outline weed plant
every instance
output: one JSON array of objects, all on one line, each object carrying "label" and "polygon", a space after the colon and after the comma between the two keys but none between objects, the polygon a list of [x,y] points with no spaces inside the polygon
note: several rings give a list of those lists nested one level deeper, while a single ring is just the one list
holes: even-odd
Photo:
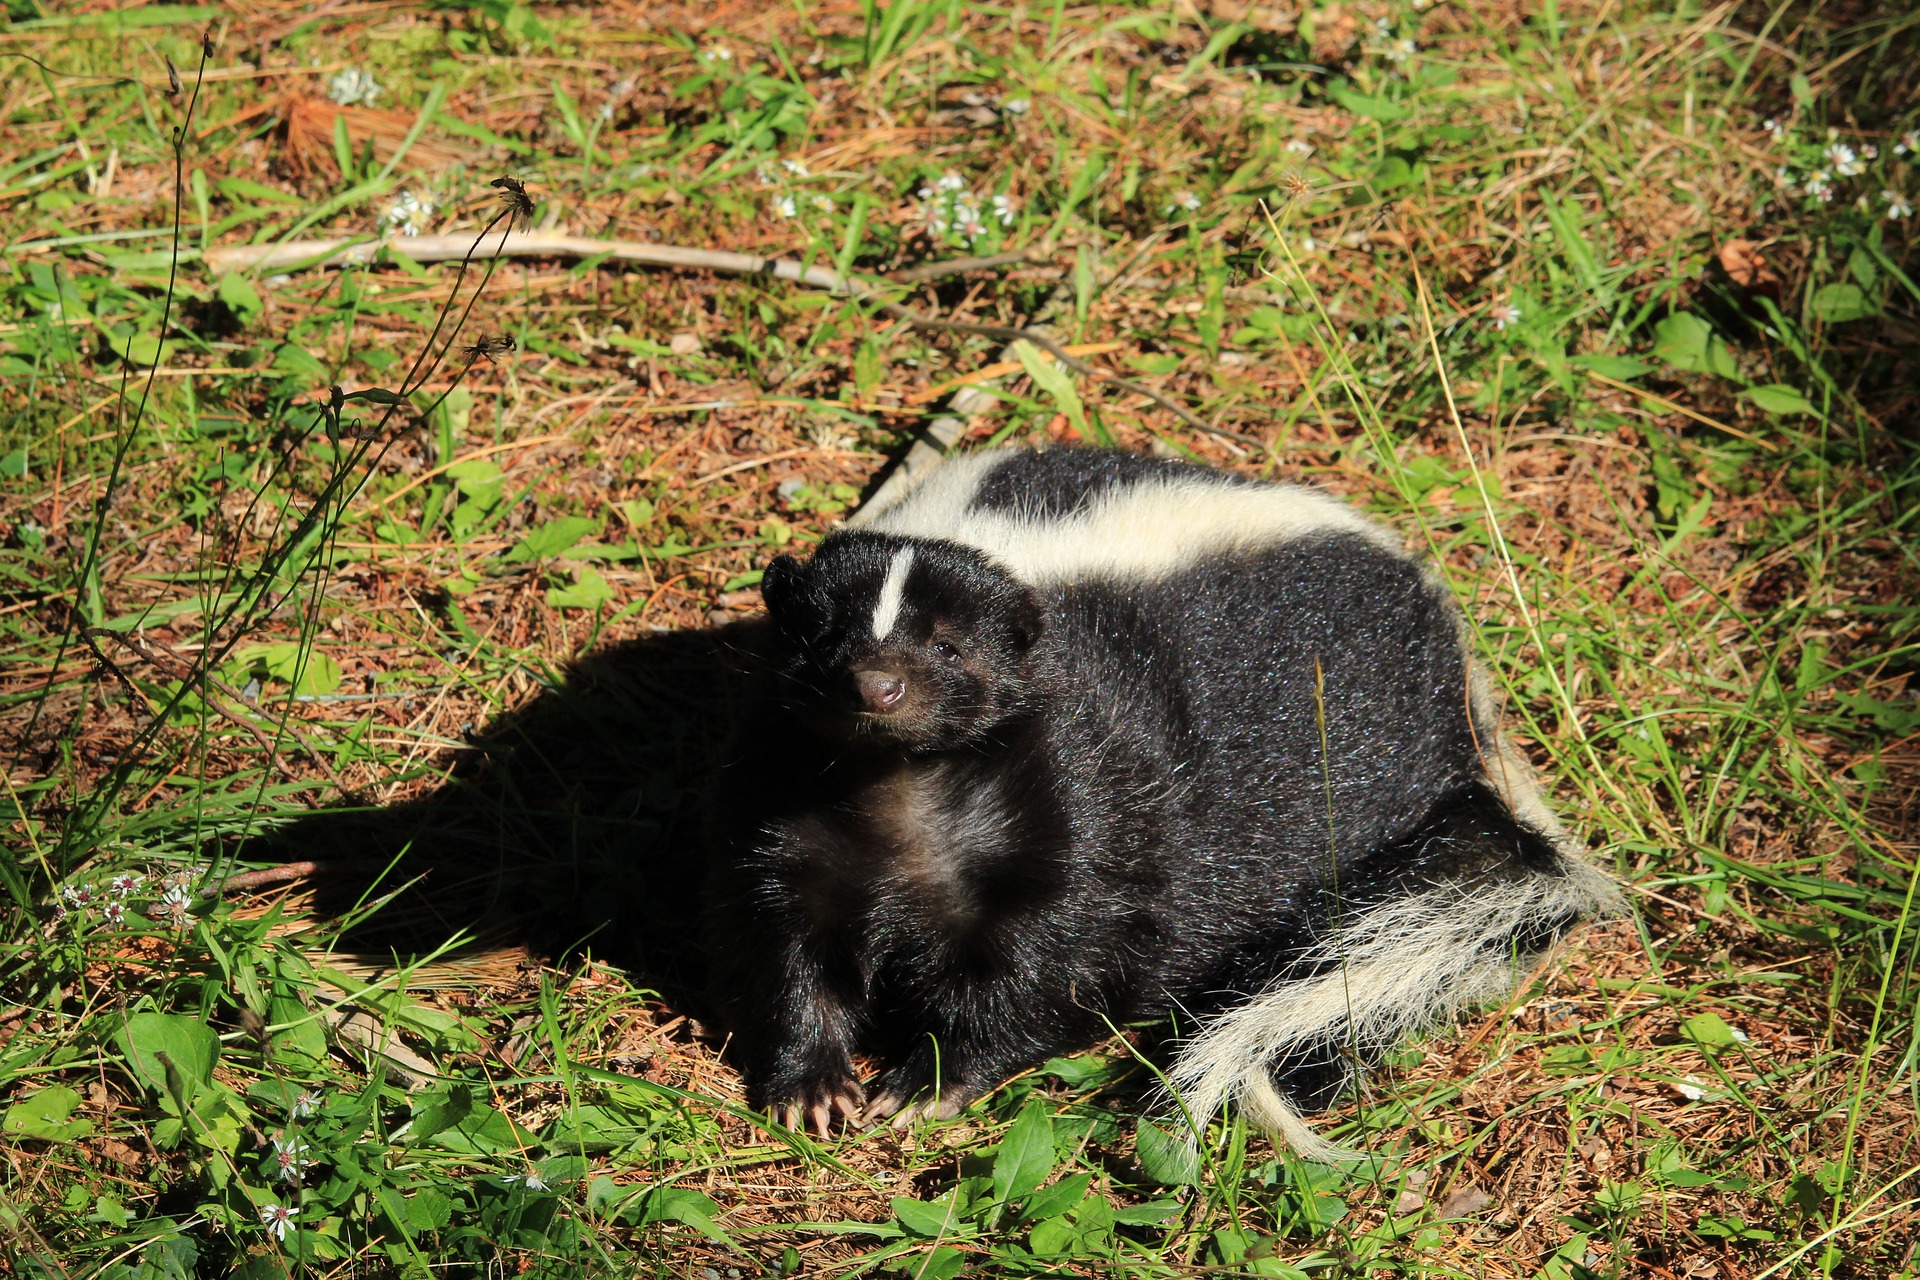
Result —
[{"label": "weed plant", "polygon": [[[0,740],[9,764],[0,805],[0,1257],[31,1277],[606,1275],[1860,1277],[1914,1275],[1917,805],[1914,205],[1920,201],[1920,17],[1892,7],[1335,4],[1004,8],[906,0],[851,8],[574,10],[489,0],[422,11],[49,7],[12,0],[0,151]],[[692,997],[697,795],[750,681],[758,566],[832,528],[967,377],[992,366],[967,442],[1084,439],[1325,483],[1425,545],[1470,609],[1483,662],[1575,830],[1632,891],[1634,918],[1591,931],[1502,1005],[1412,1045],[1322,1126],[1368,1160],[1302,1163],[1228,1118],[1194,1152],[1144,1112],[1156,1079],[1136,1031],[1013,1081],[953,1122],[818,1141],[749,1110]],[[870,298],[743,279],[491,254],[517,228],[785,255],[859,279]],[[445,231],[472,238],[465,258],[427,266],[390,241],[365,265],[219,266],[233,245]],[[1035,320],[1109,378],[1084,377],[990,335]],[[1112,380],[1139,380],[1206,420],[1203,431]]]}]

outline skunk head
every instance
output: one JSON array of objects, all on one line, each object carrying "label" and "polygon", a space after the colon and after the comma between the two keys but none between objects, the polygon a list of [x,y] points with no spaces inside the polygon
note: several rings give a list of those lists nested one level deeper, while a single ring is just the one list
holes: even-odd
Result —
[{"label": "skunk head", "polygon": [[829,537],[807,563],[782,555],[765,570],[761,589],[782,648],[790,697],[797,706],[828,731],[913,748],[949,748],[977,740],[997,725],[1026,710],[1031,691],[1030,654],[1041,630],[1042,607],[1034,593],[976,551],[945,541],[853,531]]}]

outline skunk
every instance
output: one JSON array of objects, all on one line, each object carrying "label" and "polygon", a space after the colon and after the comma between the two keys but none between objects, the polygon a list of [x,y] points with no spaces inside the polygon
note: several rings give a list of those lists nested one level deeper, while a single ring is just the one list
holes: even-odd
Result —
[{"label": "skunk", "polygon": [[[1581,859],[1500,737],[1491,702],[1471,671],[1463,619],[1446,588],[1379,526],[1319,491],[1113,451],[1004,449],[947,462],[902,496],[823,539],[808,562],[779,556],[762,577],[779,682],[724,773],[706,927],[715,992],[752,1095],[795,1125],[948,1116],[1019,1071],[1102,1041],[1115,1027],[1172,1016],[1181,1035],[1167,1078],[1195,1127],[1229,1103],[1306,1155],[1331,1151],[1304,1121],[1411,1030],[1500,992],[1579,922],[1615,909],[1613,884]],[[856,1052],[880,1065],[870,1091],[855,1073]]]}]

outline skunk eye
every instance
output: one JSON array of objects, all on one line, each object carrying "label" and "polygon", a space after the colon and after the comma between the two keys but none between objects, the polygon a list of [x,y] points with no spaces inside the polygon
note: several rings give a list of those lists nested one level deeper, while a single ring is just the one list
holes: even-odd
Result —
[{"label": "skunk eye", "polygon": [[934,653],[947,662],[958,662],[962,656],[961,651],[954,645],[945,641],[937,641],[931,647]]}]

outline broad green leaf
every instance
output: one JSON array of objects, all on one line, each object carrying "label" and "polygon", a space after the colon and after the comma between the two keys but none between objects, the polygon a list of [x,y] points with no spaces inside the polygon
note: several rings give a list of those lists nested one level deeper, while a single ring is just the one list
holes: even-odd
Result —
[{"label": "broad green leaf", "polygon": [[264,311],[264,304],[253,284],[243,275],[229,273],[222,276],[217,287],[218,297],[245,323],[250,323]]},{"label": "broad green leaf", "polygon": [[1717,1013],[1704,1012],[1684,1020],[1681,1029],[1683,1034],[1700,1046],[1708,1048],[1724,1048],[1737,1042],[1738,1038],[1731,1027]]},{"label": "broad green leaf", "polygon": [[1677,312],[1667,317],[1656,326],[1655,354],[1668,364],[1683,371],[1709,373],[1731,379],[1739,376],[1730,350],[1705,321],[1689,312]]},{"label": "broad green leaf", "polygon": [[1079,1173],[1062,1179],[1057,1183],[1034,1192],[1022,1207],[1021,1220],[1040,1221],[1064,1213],[1084,1198],[1091,1183],[1091,1174]]},{"label": "broad green leaf", "polygon": [[688,1188],[665,1187],[646,1196],[642,1222],[676,1221],[693,1228],[717,1243],[733,1248],[737,1247],[732,1239],[713,1221],[719,1212],[719,1205],[706,1195]]},{"label": "broad green leaf", "polygon": [[1804,414],[1817,415],[1818,411],[1798,390],[1784,384],[1767,384],[1753,387],[1741,394],[1770,415]]},{"label": "broad green leaf", "polygon": [[176,344],[162,341],[157,334],[143,332],[134,335],[131,339],[122,339],[115,342],[120,354],[132,364],[150,366],[159,363],[173,352]]},{"label": "broad green leaf", "polygon": [[1577,368],[1586,369],[1605,377],[1621,381],[1625,381],[1640,377],[1655,370],[1657,365],[1634,357],[1596,353],[1574,356],[1569,359],[1569,364]]},{"label": "broad green leaf", "polygon": [[460,494],[478,504],[491,507],[500,499],[505,476],[498,464],[489,459],[470,459],[452,464],[446,469],[446,473],[454,482]]},{"label": "broad green leaf", "polygon": [[556,557],[597,531],[599,523],[586,517],[566,516],[546,521],[527,532],[515,546],[507,552],[504,558],[510,562],[538,561]]},{"label": "broad green leaf", "polygon": [[951,1280],[960,1275],[968,1256],[958,1249],[942,1246],[932,1250],[923,1261],[908,1267],[903,1274],[913,1280]]},{"label": "broad green leaf", "polygon": [[1037,1098],[1028,1101],[1001,1141],[993,1166],[993,1180],[997,1196],[1003,1204],[1026,1196],[1038,1188],[1052,1170],[1056,1157],[1048,1108]]},{"label": "broad green leaf", "polygon": [[577,569],[577,578],[569,586],[549,588],[545,596],[549,605],[556,608],[593,609],[608,603],[616,598],[615,590],[598,571],[582,566]]},{"label": "broad green leaf", "polygon": [[1331,96],[1349,111],[1383,123],[1393,123],[1411,115],[1411,108],[1384,98],[1362,94],[1336,82],[1329,89]]},{"label": "broad green leaf", "polygon": [[94,1127],[91,1121],[69,1119],[81,1103],[80,1094],[65,1085],[55,1085],[36,1092],[8,1108],[0,1123],[0,1133],[10,1139],[35,1139],[45,1141],[67,1141],[90,1133]]},{"label": "broad green leaf", "polygon": [[890,1202],[894,1215],[911,1234],[929,1238],[952,1235],[956,1224],[953,1193],[949,1192],[936,1201],[927,1202],[905,1197],[895,1197]]},{"label": "broad green leaf", "polygon": [[1879,309],[1857,285],[1846,283],[1834,283],[1822,287],[1813,294],[1810,308],[1819,319],[1828,323],[1840,323],[1868,317],[1878,314]]},{"label": "broad green leaf", "polygon": [[219,1056],[219,1041],[213,1029],[200,1019],[154,1012],[143,1012],[132,1015],[118,1034],[117,1041],[132,1073],[147,1087],[164,1096],[168,1091],[168,1072],[161,1055],[172,1064],[177,1079],[188,1100],[212,1081],[213,1068]]},{"label": "broad green leaf", "polygon": [[1087,425],[1084,408],[1071,378],[1066,371],[1053,362],[1053,358],[1024,340],[1014,344],[1013,352],[1035,384],[1049,396],[1078,432],[1085,435]]},{"label": "broad green leaf", "polygon": [[311,387],[323,387],[332,380],[327,366],[302,347],[290,342],[284,342],[275,350],[272,368],[285,377]]},{"label": "broad green leaf", "polygon": [[304,696],[323,695],[334,692],[343,681],[343,672],[336,662],[317,650],[304,650],[299,642],[286,641],[246,647],[237,655],[244,663],[257,664],[272,678],[291,685],[293,694]]},{"label": "broad green leaf", "polygon": [[1144,1119],[1139,1122],[1136,1137],[1136,1159],[1149,1178],[1162,1185],[1198,1185],[1201,1163],[1199,1152],[1193,1144],[1152,1122]]}]

